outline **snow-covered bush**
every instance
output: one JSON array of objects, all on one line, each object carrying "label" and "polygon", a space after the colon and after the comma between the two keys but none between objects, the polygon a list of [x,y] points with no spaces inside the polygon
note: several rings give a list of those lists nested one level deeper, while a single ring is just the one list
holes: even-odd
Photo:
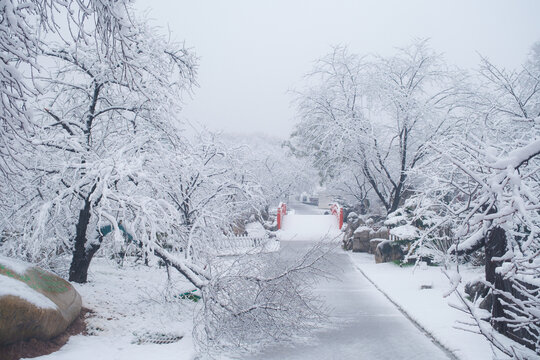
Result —
[{"label": "snow-covered bush", "polygon": [[278,256],[274,253],[240,257],[232,263],[225,261],[218,265],[219,271],[202,290],[204,306],[196,317],[196,324],[194,334],[197,341],[202,344],[206,344],[205,350],[211,353],[235,352],[242,351],[249,353],[275,343],[291,341],[295,337],[321,325],[325,318],[322,302],[312,294],[313,285],[320,278],[314,274],[325,276],[326,272],[321,265],[328,250],[318,245],[302,256],[290,258]]},{"label": "snow-covered bush", "polygon": [[398,239],[401,243],[405,245],[404,250],[406,253],[405,261],[416,261],[425,260],[434,263],[446,266],[449,262],[450,256],[446,253],[452,243],[450,228],[439,225],[440,217],[431,207],[426,206],[426,199],[417,196],[413,196],[405,201],[404,205],[388,215],[384,223],[387,226],[391,228],[390,232],[391,238]]}]

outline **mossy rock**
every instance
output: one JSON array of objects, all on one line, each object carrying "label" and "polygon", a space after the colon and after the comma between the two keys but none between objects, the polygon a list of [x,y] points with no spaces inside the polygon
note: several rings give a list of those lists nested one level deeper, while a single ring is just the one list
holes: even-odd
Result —
[{"label": "mossy rock", "polygon": [[78,316],[81,310],[82,303],[81,296],[70,283],[54,274],[37,267],[29,265],[23,265],[19,262],[0,256],[0,283],[8,288],[0,292],[0,346],[22,340],[33,338],[44,340],[50,339],[62,333]]}]

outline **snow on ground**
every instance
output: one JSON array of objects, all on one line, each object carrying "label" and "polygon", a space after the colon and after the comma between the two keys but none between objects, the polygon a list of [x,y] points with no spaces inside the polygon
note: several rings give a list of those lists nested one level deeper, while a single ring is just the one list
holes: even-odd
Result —
[{"label": "snow on ground", "polygon": [[[171,270],[171,284],[168,284],[165,269],[127,264],[121,267],[112,261],[99,258],[94,260],[90,268],[89,280],[88,284],[74,284],[83,298],[83,306],[95,311],[87,320],[89,336],[78,335],[70,338],[67,344],[55,353],[37,358],[41,360],[79,360],[112,359],[116,360],[159,359],[187,360],[196,357],[191,335],[193,314],[196,303],[187,299],[179,299],[179,295],[194,288],[186,280]],[[168,344],[144,343],[160,338],[172,339],[176,337],[183,337],[179,341]]]},{"label": "snow on ground", "polygon": [[[373,255],[362,253],[349,253],[352,260],[360,270],[384,292],[390,299],[401,307],[406,313],[444,346],[455,354],[461,360],[492,360],[493,354],[490,346],[483,336],[455,328],[457,321],[471,321],[465,314],[449,306],[449,303],[459,304],[459,300],[453,295],[447,298],[442,297],[449,289],[449,282],[439,267],[424,266],[413,269],[413,267],[400,267],[393,263],[386,263],[376,264]],[[463,284],[480,277],[484,269],[460,267],[460,272],[463,279]]]},{"label": "snow on ground", "polygon": [[247,224],[246,225],[246,230],[249,236],[258,237],[264,237],[267,235],[267,231],[264,229],[263,225],[259,222],[252,222]]},{"label": "snow on ground", "polygon": [[[290,343],[276,343],[259,354],[248,354],[239,358],[247,360],[356,360],[360,359],[375,360],[449,360],[448,356],[420,331],[363,276],[357,271],[347,253],[340,249],[338,244],[326,244],[328,252],[326,261],[320,264],[322,271],[336,276],[322,279],[311,287],[314,293],[322,303],[329,317],[309,336],[299,339],[295,339]],[[293,241],[282,244],[281,255],[293,258],[297,254],[306,253],[315,243],[304,241]]]},{"label": "snow on ground", "polygon": [[288,213],[283,219],[282,229],[276,232],[276,234],[279,240],[286,241],[293,241],[297,240],[308,241],[316,241],[326,240],[330,241],[335,240],[341,237],[341,231],[338,229],[336,216],[330,215],[297,215],[293,213]]},{"label": "snow on ground", "polygon": [[[83,297],[83,305],[95,312],[88,320],[89,336],[74,336],[58,352],[37,358],[41,360],[94,360],[98,358],[119,360],[156,359],[165,360],[170,359],[183,360],[196,358],[191,332],[197,304],[187,299],[178,299],[178,295],[193,289],[189,282],[171,270],[172,281],[168,284],[164,269],[126,264],[122,268],[111,260],[96,258],[90,269],[89,284],[74,284]],[[492,352],[488,343],[482,336],[456,329],[456,320],[468,321],[466,315],[449,306],[448,301],[459,302],[453,297],[447,298],[442,297],[449,287],[447,279],[438,267],[422,267],[415,270],[411,267],[399,267],[392,263],[376,264],[372,255],[360,253],[348,253],[352,263],[363,273],[410,317],[461,360],[492,360]],[[364,329],[370,314],[368,307],[381,306],[380,301],[367,300],[369,287],[364,286],[360,289],[352,282],[334,284],[331,294],[349,289],[348,299],[357,293],[366,297],[364,307],[358,305],[365,300],[351,299],[352,305],[343,308],[359,317],[349,325],[358,336],[350,339],[340,333],[333,336],[321,335],[321,346],[325,347],[324,341],[339,344],[344,341],[336,354],[350,348],[351,360],[357,353],[357,348],[366,349],[366,344],[370,344],[369,335],[374,329]],[[330,215],[297,215],[289,213],[285,218],[283,229],[277,232],[279,240],[317,241],[323,237],[340,239],[341,232],[337,228],[337,219]],[[183,337],[179,341],[168,344],[137,344],[161,336],[169,337]],[[461,268],[464,282],[481,276],[483,269]],[[264,230],[253,223],[246,228],[251,236],[256,236]],[[302,243],[294,241],[284,246],[295,246]],[[374,327],[383,326],[376,321]],[[279,358],[279,350],[274,355]]]},{"label": "snow on ground", "polygon": [[66,345],[62,347],[59,351],[52,354],[31,359],[36,360],[129,360],[179,360],[194,359],[195,357],[191,346],[182,339],[180,342],[166,345],[149,344],[139,345],[133,345],[126,338],[97,336],[79,336],[71,337]]}]

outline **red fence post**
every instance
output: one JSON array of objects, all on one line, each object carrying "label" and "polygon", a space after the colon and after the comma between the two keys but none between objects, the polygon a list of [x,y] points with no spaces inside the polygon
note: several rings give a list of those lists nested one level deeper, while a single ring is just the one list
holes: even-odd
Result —
[{"label": "red fence post", "polygon": [[277,226],[278,230],[281,229],[282,225],[283,217],[284,216],[287,214],[287,208],[285,203],[280,203],[277,210]]},{"label": "red fence post", "polygon": [[343,210],[339,204],[335,203],[331,205],[331,211],[332,215],[336,216],[336,218],[338,222],[338,226],[341,231],[343,224]]}]

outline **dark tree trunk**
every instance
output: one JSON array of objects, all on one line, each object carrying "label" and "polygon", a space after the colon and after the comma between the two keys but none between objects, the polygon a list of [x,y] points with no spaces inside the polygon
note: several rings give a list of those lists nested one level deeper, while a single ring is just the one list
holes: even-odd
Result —
[{"label": "dark tree trunk", "polygon": [[[493,284],[496,289],[502,291],[509,291],[507,283],[500,274],[496,273],[496,268],[502,266],[502,261],[493,261],[493,257],[502,257],[506,252],[506,237],[505,230],[499,227],[496,227],[489,232],[485,247],[486,262],[485,267],[485,271],[486,281]],[[492,325],[494,329],[503,334],[509,333],[505,322],[495,320],[495,318],[500,318],[504,317],[504,311],[500,295],[496,294],[492,294]]]},{"label": "dark tree trunk", "polygon": [[85,201],[83,209],[80,210],[78,222],[76,226],[76,233],[73,256],[69,272],[69,281],[80,283],[85,283],[87,280],[87,276],[88,270],[92,257],[99,247],[99,246],[93,251],[94,246],[90,249],[86,249],[87,235],[87,230],[91,214],[91,203],[88,197]]},{"label": "dark tree trunk", "polygon": [[401,182],[395,190],[395,194],[393,199],[391,199],[391,206],[389,210],[388,208],[388,213],[391,213],[397,210],[400,204],[402,195],[402,184]]},{"label": "dark tree trunk", "polygon": [[[496,272],[496,268],[502,265],[503,261],[493,261],[492,257],[501,257],[506,253],[507,243],[506,234],[504,230],[497,226],[489,233],[485,248],[486,258],[486,280],[494,285],[494,288],[503,294],[492,293],[492,306],[491,313],[492,317],[491,324],[496,331],[529,348],[538,352],[534,345],[538,340],[538,333],[532,327],[514,328],[508,326],[508,321],[503,319],[510,317],[505,311],[516,313],[508,305],[504,305],[503,301],[511,303],[517,299],[525,302],[530,300],[514,288],[512,279],[504,279],[502,275]],[[532,293],[539,290],[536,286],[515,280],[513,280]],[[503,320],[497,320],[498,318]]]},{"label": "dark tree trunk", "polygon": [[502,275],[496,272],[497,268],[503,265],[503,261],[494,261],[493,258],[501,258],[507,252],[507,240],[505,230],[499,227],[494,227],[487,235],[487,236],[474,247],[466,251],[458,250],[458,254],[469,254],[479,249],[483,246],[484,248],[486,260],[485,269],[485,277],[487,282],[491,283],[496,291],[492,291],[486,298],[488,306],[491,308],[491,326],[498,332],[527,347],[538,352],[538,350],[535,346],[539,335],[536,330],[528,326],[521,328],[513,328],[508,325],[508,316],[505,312],[515,312],[512,308],[503,304],[506,302],[512,304],[515,298],[524,301],[529,300],[513,286],[517,283],[532,293],[538,292],[538,287],[518,280],[505,279]]}]

